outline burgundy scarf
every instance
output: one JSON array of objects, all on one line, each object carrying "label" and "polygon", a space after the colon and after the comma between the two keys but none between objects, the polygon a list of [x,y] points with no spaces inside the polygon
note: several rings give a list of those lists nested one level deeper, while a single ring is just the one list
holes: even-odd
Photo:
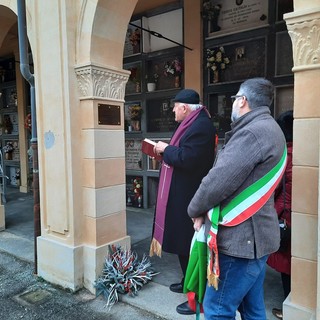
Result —
[{"label": "burgundy scarf", "polygon": [[[153,256],[155,254],[161,257],[164,229],[166,212],[172,176],[174,168],[170,166],[163,161],[160,176],[157,199],[156,210],[155,223],[154,228],[153,237],[150,248],[150,256]],[[205,109],[209,115],[207,110],[204,106],[192,112],[183,120],[171,139],[170,144],[174,146],[178,146],[181,138],[192,124],[198,116],[201,110]]]}]

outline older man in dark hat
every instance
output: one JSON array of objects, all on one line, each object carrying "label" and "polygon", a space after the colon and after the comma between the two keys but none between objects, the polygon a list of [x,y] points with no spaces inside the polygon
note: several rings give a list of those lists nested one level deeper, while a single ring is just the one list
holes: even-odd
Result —
[{"label": "older man in dark hat", "polygon": [[[185,276],[189,255],[191,241],[197,224],[202,224],[201,218],[193,222],[187,214],[187,208],[189,203],[200,184],[202,179],[208,172],[213,164],[215,153],[215,130],[209,114],[206,108],[200,104],[199,94],[195,91],[191,89],[184,89],[179,92],[173,100],[174,104],[173,112],[175,113],[175,119],[178,125],[169,144],[159,141],[154,148],[154,151],[159,154],[163,154],[163,160],[161,169],[157,199],[153,237],[150,250],[150,255],[156,254],[161,257],[161,250],[170,253],[177,254],[178,256],[183,275]],[[187,302],[177,306],[177,312],[181,314],[194,314]],[[183,279],[179,282],[171,285],[169,290],[179,293],[183,292]]]}]

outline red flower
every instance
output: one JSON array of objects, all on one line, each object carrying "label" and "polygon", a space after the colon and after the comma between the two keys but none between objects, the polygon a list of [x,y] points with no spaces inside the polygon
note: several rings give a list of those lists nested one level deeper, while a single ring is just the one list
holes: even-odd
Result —
[{"label": "red flower", "polygon": [[32,124],[31,121],[31,115],[30,113],[26,116],[25,120],[24,125],[25,128],[30,130],[31,131]]}]

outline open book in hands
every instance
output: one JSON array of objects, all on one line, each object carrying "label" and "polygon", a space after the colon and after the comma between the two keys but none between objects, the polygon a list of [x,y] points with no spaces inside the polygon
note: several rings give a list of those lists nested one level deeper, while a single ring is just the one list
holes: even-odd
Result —
[{"label": "open book in hands", "polygon": [[162,159],[162,155],[158,155],[158,154],[154,152],[154,147],[156,144],[156,142],[151,140],[147,138],[145,138],[142,142],[142,152],[151,157],[157,159],[155,160],[161,161]]}]

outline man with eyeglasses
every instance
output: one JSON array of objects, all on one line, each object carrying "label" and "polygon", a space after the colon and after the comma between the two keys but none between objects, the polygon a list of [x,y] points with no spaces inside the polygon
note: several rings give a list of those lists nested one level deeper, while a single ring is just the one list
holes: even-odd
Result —
[{"label": "man with eyeglasses", "polygon": [[192,219],[204,217],[209,238],[207,242],[209,248],[207,284],[203,305],[206,320],[215,319],[235,319],[237,310],[241,313],[242,320],[266,320],[266,315],[264,301],[263,286],[265,274],[266,262],[268,255],[278,250],[280,241],[278,219],[274,207],[273,193],[283,174],[286,164],[286,141],[280,128],[271,115],[269,108],[273,100],[274,88],[271,82],[263,78],[253,78],[242,83],[237,94],[231,97],[233,101],[231,118],[232,122],[230,131],[226,133],[224,145],[218,155],[214,166],[203,180],[188,207],[188,214]]}]

